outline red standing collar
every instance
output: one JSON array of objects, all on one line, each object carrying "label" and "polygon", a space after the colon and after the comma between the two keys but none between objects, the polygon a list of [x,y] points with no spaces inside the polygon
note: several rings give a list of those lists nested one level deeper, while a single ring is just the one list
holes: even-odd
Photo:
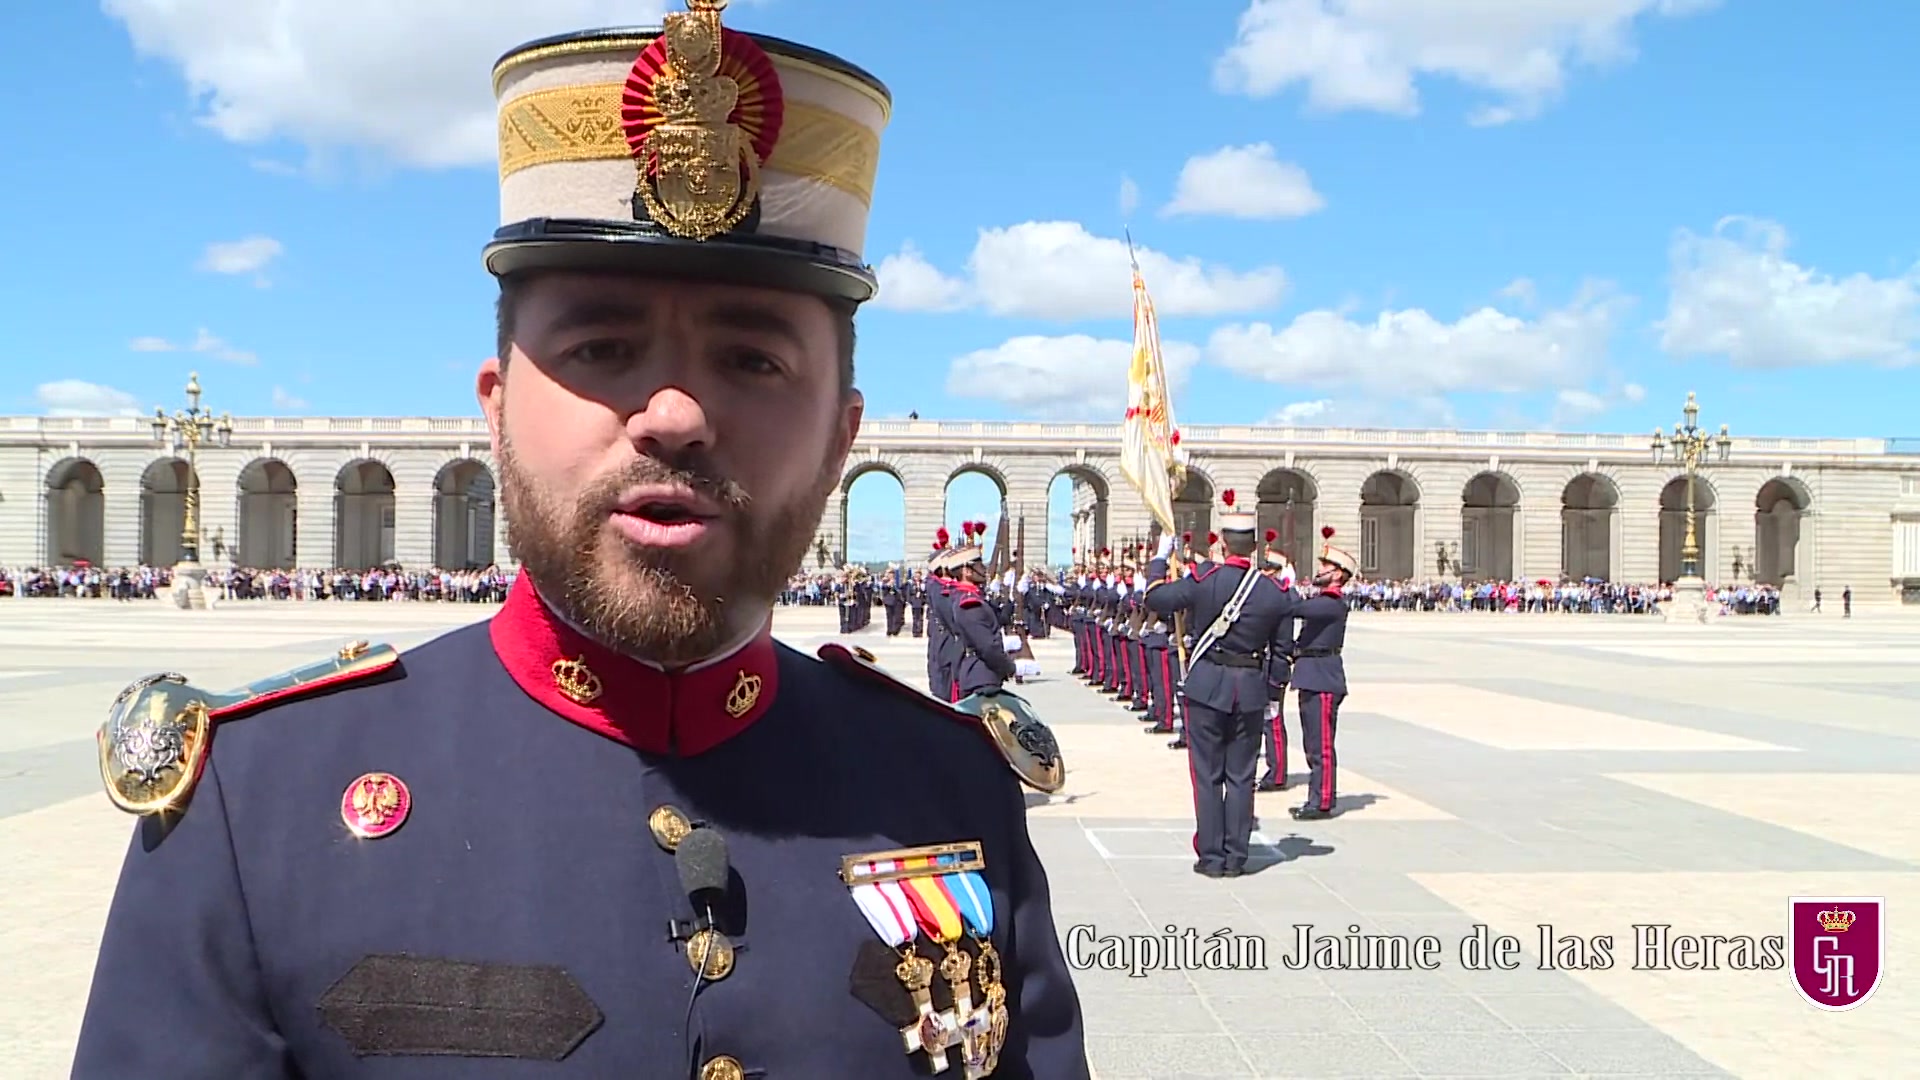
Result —
[{"label": "red standing collar", "polygon": [[955,581],[950,584],[952,589],[968,593],[979,594],[979,587],[970,582],[962,581]]},{"label": "red standing collar", "polygon": [[769,709],[776,696],[778,677],[777,657],[769,628],[731,655],[690,672],[670,673],[614,651],[573,629],[550,610],[524,572],[518,576],[489,628],[492,645],[511,678],[536,702],[572,722],[645,753],[691,755],[706,752],[745,730]]},{"label": "red standing collar", "polygon": [[1249,558],[1238,556],[1228,556],[1221,561],[1224,565],[1247,569],[1251,569],[1251,562]]}]

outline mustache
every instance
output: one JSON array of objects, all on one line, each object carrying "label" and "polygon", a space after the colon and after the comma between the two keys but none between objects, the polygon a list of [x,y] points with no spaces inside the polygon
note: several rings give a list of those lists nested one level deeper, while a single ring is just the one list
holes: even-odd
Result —
[{"label": "mustache", "polygon": [[729,510],[744,510],[752,503],[751,495],[737,482],[725,476],[697,454],[679,454],[670,456],[647,456],[597,482],[586,501],[603,512],[613,512],[628,489],[640,486],[666,486],[686,489]]}]

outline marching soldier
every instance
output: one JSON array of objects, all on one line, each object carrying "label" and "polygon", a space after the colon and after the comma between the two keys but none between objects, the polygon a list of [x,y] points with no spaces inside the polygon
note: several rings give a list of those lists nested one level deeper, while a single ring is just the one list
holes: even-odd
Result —
[{"label": "marching soldier", "polygon": [[912,638],[921,639],[926,632],[927,583],[923,572],[915,570],[911,576],[905,595],[910,614],[910,631]]},{"label": "marching soldier", "polygon": [[107,919],[71,1074],[79,1080],[629,1078],[636,1080],[930,1076],[1084,1080],[1089,1073],[1079,1006],[1027,827],[1019,783],[1057,791],[1062,778],[1044,730],[1017,739],[933,700],[838,644],[804,655],[771,637],[774,599],[800,565],[860,427],[851,321],[878,286],[860,248],[878,144],[891,97],[873,76],[825,52],[721,28],[723,0],[691,0],[660,29],[596,31],[532,43],[497,63],[502,223],[484,257],[500,284],[499,348],[476,378],[519,574],[498,613],[406,652],[357,643],[299,670],[223,695],[159,674],[123,691],[100,734],[102,775],[114,804],[139,815]]},{"label": "marching soldier", "polygon": [[1189,764],[1193,780],[1196,821],[1196,873],[1209,877],[1236,877],[1244,872],[1253,824],[1254,782],[1267,700],[1266,657],[1273,648],[1284,648],[1297,603],[1251,564],[1256,544],[1254,514],[1234,507],[1234,491],[1222,492],[1225,508],[1220,517],[1224,555],[1220,562],[1202,562],[1188,578],[1168,574],[1173,538],[1167,535],[1148,571],[1147,605],[1165,617],[1185,610],[1203,631],[1191,654],[1184,686]]},{"label": "marching soldier", "polygon": [[954,665],[952,699],[956,702],[975,693],[1000,691],[1006,681],[1014,679],[1017,673],[1016,664],[1006,651],[1002,637],[1004,625],[982,591],[989,578],[984,566],[980,546],[969,543],[956,550],[948,560],[956,569],[951,612],[958,652]]},{"label": "marching soldier", "polygon": [[905,610],[906,604],[905,589],[901,581],[901,568],[896,564],[889,568],[888,575],[882,585],[881,601],[886,617],[885,633],[887,637],[896,637],[903,631],[905,624]]},{"label": "marching soldier", "polygon": [[937,531],[929,567],[927,602],[929,615],[928,646],[929,693],[943,701],[952,701],[952,673],[948,667],[949,642],[952,635],[948,609],[951,581],[948,561],[951,555],[949,532],[943,527]]},{"label": "marching soldier", "polygon": [[[1263,737],[1266,768],[1257,785],[1259,792],[1285,791],[1288,785],[1288,743],[1284,706],[1291,675],[1293,619],[1281,630],[1287,646],[1269,650],[1266,671],[1269,699]],[[1275,529],[1265,531],[1266,546],[1263,551],[1263,571],[1291,596],[1293,591],[1285,556],[1272,546],[1279,536]]]},{"label": "marching soldier", "polygon": [[1343,591],[1358,573],[1358,563],[1350,553],[1331,544],[1334,531],[1330,526],[1322,528],[1324,543],[1318,558],[1314,583],[1320,591],[1298,605],[1299,629],[1293,645],[1292,682],[1297,691],[1304,754],[1309,768],[1309,783],[1305,803],[1289,810],[1295,820],[1322,820],[1337,813],[1337,757],[1335,747],[1339,709],[1348,691],[1341,652],[1350,608]]}]

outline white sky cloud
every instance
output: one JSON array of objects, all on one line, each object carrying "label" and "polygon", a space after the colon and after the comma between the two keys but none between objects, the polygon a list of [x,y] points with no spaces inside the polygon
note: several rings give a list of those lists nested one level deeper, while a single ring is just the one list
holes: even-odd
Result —
[{"label": "white sky cloud", "polygon": [[1724,357],[1740,368],[1767,369],[1863,362],[1896,365],[1913,364],[1920,354],[1920,265],[1893,277],[1875,278],[1862,272],[1840,277],[1793,262],[1788,256],[1789,238],[1784,228],[1770,221],[1731,216],[1704,237],[1682,229],[1672,246],[1669,306],[1661,327],[1663,348],[1675,355]]},{"label": "white sky cloud", "polygon": [[106,13],[124,23],[137,50],[179,68],[203,123],[233,142],[253,144],[284,136],[315,150],[362,149],[405,165],[436,167],[487,164],[496,155],[496,120],[487,71],[501,53],[528,40],[587,27],[657,24],[667,4],[651,0],[404,0],[103,0]]},{"label": "white sky cloud", "polygon": [[271,393],[271,399],[272,407],[278,411],[295,412],[305,410],[308,406],[308,402],[304,399],[296,396],[280,386],[273,386]]},{"label": "white sky cloud", "polygon": [[1118,201],[1121,216],[1123,220],[1130,218],[1138,208],[1141,196],[1140,190],[1136,182],[1130,177],[1123,177],[1119,190]]},{"label": "white sky cloud", "polygon": [[281,242],[269,236],[253,235],[238,240],[209,243],[199,264],[200,269],[224,275],[254,275],[257,284],[266,285],[265,268],[285,251]]},{"label": "white sky cloud", "polygon": [[[910,246],[878,264],[883,286],[875,305],[900,310],[950,310],[976,306],[995,316],[1064,320],[1103,318],[1129,319],[1132,307],[1131,272],[1125,240],[1094,235],[1077,222],[1050,221],[981,230],[963,276],[949,275],[932,266]],[[1287,275],[1276,265],[1243,272],[1192,258],[1177,258],[1137,245],[1134,250],[1160,316],[1216,316],[1254,311],[1273,306],[1285,292]]]},{"label": "white sky cloud", "polygon": [[131,351],[153,353],[187,351],[209,356],[220,361],[242,365],[252,365],[258,363],[258,356],[253,352],[236,348],[222,338],[213,334],[205,328],[200,328],[192,340],[184,343],[175,342],[165,338],[154,336],[137,337],[128,344]]},{"label": "white sky cloud", "polygon": [[50,416],[98,416],[107,415],[138,416],[145,415],[133,394],[107,386],[76,379],[67,379],[40,384],[35,389],[35,401]]},{"label": "white sky cloud", "polygon": [[[1040,418],[1118,421],[1127,407],[1127,372],[1134,350],[1131,340],[1098,339],[1085,335],[1015,337],[995,347],[974,351],[952,361],[945,391],[952,396],[995,401],[1019,413]],[[1163,340],[1162,351],[1167,364],[1169,389],[1177,397],[1200,353],[1196,346]]]},{"label": "white sky cloud", "polygon": [[1498,124],[1534,116],[1563,92],[1572,66],[1610,66],[1632,60],[1634,22],[1648,16],[1681,16],[1711,9],[1717,0],[1369,0],[1253,0],[1240,18],[1234,42],[1215,63],[1215,85],[1222,91],[1261,99],[1304,83],[1308,105],[1317,110],[1367,110],[1408,116],[1420,111],[1419,77],[1444,76],[1490,95],[1469,118],[1476,124]]},{"label": "white sky cloud", "polygon": [[1325,207],[1325,199],[1315,190],[1305,170],[1293,163],[1278,161],[1273,145],[1263,143],[1229,147],[1188,159],[1178,177],[1175,195],[1161,213],[1168,215],[1203,215],[1253,219],[1283,219],[1307,216]]},{"label": "white sky cloud", "polygon": [[1566,306],[1528,320],[1487,306],[1448,323],[1421,309],[1386,311],[1367,324],[1354,321],[1339,312],[1323,310],[1304,313],[1282,329],[1263,323],[1225,326],[1215,331],[1206,347],[1209,361],[1246,377],[1303,388],[1353,392],[1367,398],[1399,400],[1458,392],[1526,392],[1583,385],[1604,367],[1610,335],[1625,304],[1609,291],[1596,285]]},{"label": "white sky cloud", "polygon": [[1396,400],[1376,398],[1316,398],[1289,403],[1259,422],[1270,425],[1312,428],[1373,427],[1406,428],[1450,428],[1459,426],[1453,406],[1443,396],[1425,395]]}]

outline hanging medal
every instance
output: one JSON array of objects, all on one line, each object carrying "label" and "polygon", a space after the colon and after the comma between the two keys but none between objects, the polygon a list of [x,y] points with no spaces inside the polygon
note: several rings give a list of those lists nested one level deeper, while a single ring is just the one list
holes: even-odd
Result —
[{"label": "hanging medal", "polygon": [[976,963],[977,977],[984,1001],[980,1008],[963,1017],[964,1051],[970,1080],[978,1080],[994,1071],[1006,1037],[1009,1018],[1001,963],[991,939],[994,922],[994,911],[991,893],[982,875],[976,870],[959,870],[945,875],[940,879],[965,919],[969,933],[975,939],[979,954]]},{"label": "hanging medal", "polygon": [[[899,1029],[906,1052],[927,1054],[932,1073],[942,1073],[949,1067],[947,1050],[956,1040],[956,1025],[951,1012],[941,1013],[933,1010],[930,989],[934,971],[934,962],[918,955],[914,947],[916,918],[914,906],[900,881],[861,881],[857,875],[849,890],[858,907],[880,939],[902,957],[894,973],[911,997],[919,1019]],[[865,863],[862,869],[869,875],[896,870],[897,864],[887,861]]]},{"label": "hanging medal", "polygon": [[972,960],[958,944],[966,932],[966,923],[954,899],[945,888],[937,866],[930,857],[906,861],[906,869],[923,872],[902,882],[921,930],[946,952],[939,969],[951,990],[956,1023],[964,1023],[973,1011],[970,979]]}]

